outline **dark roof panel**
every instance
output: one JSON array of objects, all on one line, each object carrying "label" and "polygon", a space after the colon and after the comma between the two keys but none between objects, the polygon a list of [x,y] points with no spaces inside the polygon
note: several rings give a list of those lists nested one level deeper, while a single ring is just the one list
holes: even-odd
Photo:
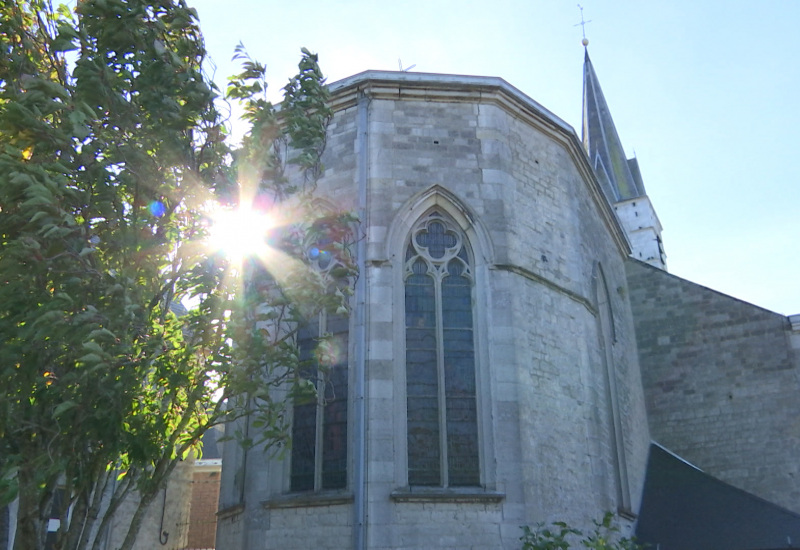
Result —
[{"label": "dark roof panel", "polygon": [[790,511],[716,479],[684,461],[657,444],[651,445],[643,496],[636,532],[637,540],[660,550],[763,550],[779,548],[800,548],[800,516]]},{"label": "dark roof panel", "polygon": [[610,187],[606,190],[613,202],[634,198],[645,194],[644,187],[641,181],[641,176],[637,179],[632,173],[608,107],[587,51],[585,56],[584,69],[583,114],[583,142],[591,162],[595,169],[601,164],[605,169]]}]

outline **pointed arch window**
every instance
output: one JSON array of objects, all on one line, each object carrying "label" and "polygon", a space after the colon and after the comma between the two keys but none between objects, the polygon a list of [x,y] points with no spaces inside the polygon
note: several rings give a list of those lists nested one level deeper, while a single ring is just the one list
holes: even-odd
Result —
[{"label": "pointed arch window", "polygon": [[[299,376],[315,385],[316,396],[306,401],[296,400],[293,410],[290,491],[297,492],[343,489],[347,486],[347,437],[349,317],[324,311],[300,326],[296,335],[301,368]],[[338,266],[333,254],[325,248],[333,241],[324,240],[311,247],[308,252],[309,260],[316,269],[324,273]]]},{"label": "pointed arch window", "polygon": [[[295,403],[292,429],[292,445],[290,490],[295,492],[346,488],[347,479],[347,352],[348,318],[340,316],[332,316],[322,313],[319,317],[300,329],[297,336],[300,360],[304,367],[301,375],[316,386],[316,396],[308,401]],[[319,336],[328,332],[324,347],[331,348],[322,354],[319,349]],[[325,364],[321,357],[329,357],[333,364]]]},{"label": "pointed arch window", "polygon": [[408,480],[410,486],[479,486],[480,479],[473,312],[473,262],[466,238],[457,226],[435,210],[419,222],[413,229],[406,249],[404,277],[405,299]]}]

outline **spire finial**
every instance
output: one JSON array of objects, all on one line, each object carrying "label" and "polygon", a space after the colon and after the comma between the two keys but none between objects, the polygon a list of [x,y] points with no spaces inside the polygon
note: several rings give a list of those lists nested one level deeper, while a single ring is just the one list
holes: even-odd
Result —
[{"label": "spire finial", "polygon": [[583,38],[581,42],[584,47],[586,48],[589,42],[586,37],[585,30],[585,24],[590,23],[592,20],[586,21],[584,20],[583,11],[584,8],[579,4],[577,5],[581,12],[581,22],[574,25],[575,26],[581,25],[582,29]]}]

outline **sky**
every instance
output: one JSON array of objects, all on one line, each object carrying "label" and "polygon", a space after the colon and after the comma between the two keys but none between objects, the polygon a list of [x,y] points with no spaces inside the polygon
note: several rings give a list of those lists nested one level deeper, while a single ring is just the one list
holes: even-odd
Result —
[{"label": "sky", "polygon": [[[800,0],[659,0],[582,0],[588,50],[626,152],[638,158],[646,189],[661,221],[669,272],[688,280],[784,315],[800,314],[800,168],[798,147],[800,68],[796,53]],[[499,76],[571,125],[580,136],[583,57],[581,11],[575,2],[564,0],[407,0],[400,2],[357,0],[186,0],[197,9],[217,82],[222,86],[239,65],[231,61],[235,46],[241,41],[252,57],[266,64],[273,99],[280,98],[280,89],[296,71],[301,46],[318,54],[329,83],[365,70],[398,70],[399,64],[415,72]]]}]

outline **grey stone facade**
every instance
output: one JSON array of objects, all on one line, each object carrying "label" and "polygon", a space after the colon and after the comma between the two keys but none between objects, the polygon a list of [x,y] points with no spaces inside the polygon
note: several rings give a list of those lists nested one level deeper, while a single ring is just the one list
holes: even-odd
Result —
[{"label": "grey stone facade", "polygon": [[715,477],[796,512],[800,513],[800,432],[800,357],[792,344],[792,326],[787,318],[631,260],[627,267],[651,431],[655,440]]},{"label": "grey stone facade", "polygon": [[[584,528],[608,511],[616,512],[624,533],[635,527],[651,438],[722,480],[798,512],[800,323],[720,294],[666,273],[658,219],[645,194],[620,201],[613,177],[600,178],[573,129],[499,78],[367,72],[332,85],[334,110],[319,190],[333,208],[359,213],[361,275],[354,300],[349,343],[348,482],[345,490],[296,493],[290,492],[290,457],[279,460],[229,444],[225,450],[217,543],[219,548],[518,549],[521,526],[560,520]],[[465,239],[470,251],[480,483],[472,487],[410,487],[406,353],[406,252],[413,229],[434,211]],[[644,190],[636,168],[637,189]],[[613,149],[622,155],[617,137]]]},{"label": "grey stone facade", "polygon": [[[366,72],[334,87],[336,114],[330,127],[321,191],[337,208],[358,210],[358,186],[365,186],[367,205],[362,228],[366,243],[364,297],[357,295],[353,323],[364,315],[367,346],[363,349],[366,383],[365,547],[377,549],[448,548],[518,548],[521,525],[562,519],[584,524],[610,510],[636,511],[642,486],[649,440],[631,311],[626,292],[624,261],[629,252],[626,238],[598,184],[572,128],[499,79]],[[412,224],[434,209],[444,214],[462,229],[474,253],[474,313],[481,484],[474,488],[418,490],[408,486],[402,258]],[[223,494],[218,543],[221,548],[350,548],[354,546],[357,492],[355,472],[345,492],[293,495],[288,490],[289,461],[270,460],[250,450],[241,495]],[[598,315],[598,272],[604,277],[614,334],[606,351]],[[358,362],[359,349],[351,337],[351,363]],[[353,440],[362,436],[350,425]]]}]

